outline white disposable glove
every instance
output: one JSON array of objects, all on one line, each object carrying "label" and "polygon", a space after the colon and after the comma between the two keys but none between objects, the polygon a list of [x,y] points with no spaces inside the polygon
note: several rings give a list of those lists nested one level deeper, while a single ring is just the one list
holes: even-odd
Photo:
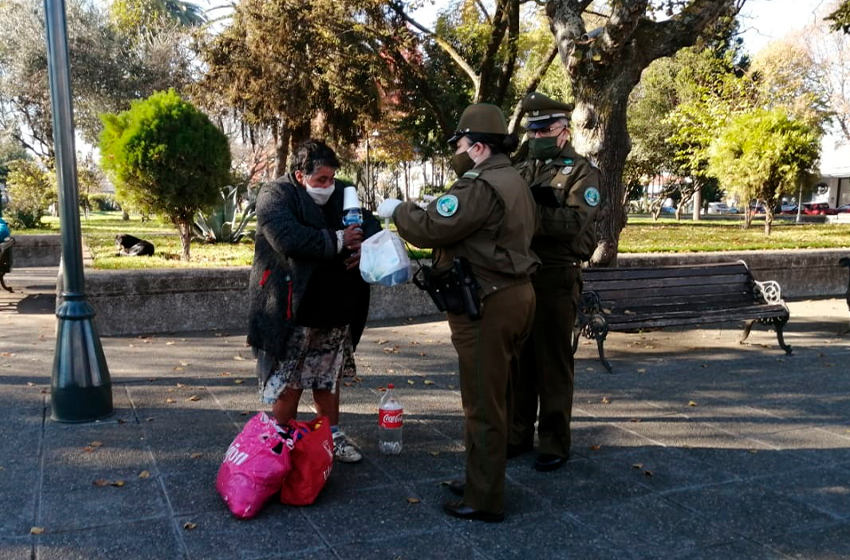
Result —
[{"label": "white disposable glove", "polygon": [[393,214],[396,208],[401,204],[400,200],[393,198],[389,198],[381,202],[377,209],[377,215],[381,218],[385,219],[389,219],[393,217]]}]

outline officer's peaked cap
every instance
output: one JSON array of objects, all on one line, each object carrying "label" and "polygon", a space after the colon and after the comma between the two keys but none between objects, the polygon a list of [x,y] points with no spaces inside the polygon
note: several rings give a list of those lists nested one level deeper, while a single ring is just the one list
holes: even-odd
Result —
[{"label": "officer's peaked cap", "polygon": [[468,106],[464,111],[459,121],[457,129],[448,142],[452,144],[456,142],[464,135],[477,133],[482,134],[507,135],[508,132],[506,120],[503,112],[498,106],[487,103],[479,103]]},{"label": "officer's peaked cap", "polygon": [[554,123],[559,119],[564,118],[569,119],[574,106],[572,104],[564,103],[554,100],[538,92],[534,92],[527,95],[522,102],[522,108],[526,115],[527,120],[525,128],[529,130],[533,130],[547,127]]}]

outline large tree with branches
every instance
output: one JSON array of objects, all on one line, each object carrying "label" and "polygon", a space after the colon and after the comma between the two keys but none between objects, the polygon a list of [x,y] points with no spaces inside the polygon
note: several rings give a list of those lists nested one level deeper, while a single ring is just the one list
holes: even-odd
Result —
[{"label": "large tree with branches", "polygon": [[576,149],[594,160],[601,170],[603,200],[597,223],[599,243],[591,261],[594,266],[609,266],[616,263],[619,237],[626,222],[626,190],[622,177],[625,161],[631,147],[626,122],[627,106],[630,93],[640,80],[642,71],[654,60],[671,55],[685,47],[693,45],[698,38],[712,31],[714,25],[723,18],[730,18],[737,14],[745,0],[611,0],[596,9],[605,17],[602,27],[588,30],[582,15],[592,4],[591,0],[553,0],[546,2],[546,10],[561,59],[567,70],[574,94],[573,137]]}]

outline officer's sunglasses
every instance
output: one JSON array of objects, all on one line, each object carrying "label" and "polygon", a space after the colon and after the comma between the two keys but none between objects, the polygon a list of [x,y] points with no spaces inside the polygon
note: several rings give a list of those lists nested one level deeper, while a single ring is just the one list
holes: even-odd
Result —
[{"label": "officer's sunglasses", "polygon": [[561,130],[569,128],[564,125],[551,125],[551,126],[544,128],[532,130],[528,130],[528,135],[532,137],[538,137],[543,136],[545,137],[552,136],[555,131],[558,131],[558,135]]}]

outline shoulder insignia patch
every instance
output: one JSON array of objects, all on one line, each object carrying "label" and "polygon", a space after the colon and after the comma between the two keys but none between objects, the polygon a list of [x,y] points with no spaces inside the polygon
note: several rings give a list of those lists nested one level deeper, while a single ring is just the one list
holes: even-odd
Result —
[{"label": "shoulder insignia patch", "polygon": [[437,213],[441,216],[446,217],[450,217],[456,213],[458,209],[458,198],[454,195],[450,194],[446,194],[437,199],[436,206]]},{"label": "shoulder insignia patch", "polygon": [[480,171],[470,170],[463,174],[462,178],[470,179],[474,179],[478,178],[481,172]]},{"label": "shoulder insignia patch", "polygon": [[597,188],[593,187],[587,187],[584,192],[584,199],[587,204],[592,207],[597,206],[600,202],[600,194]]},{"label": "shoulder insignia patch", "polygon": [[571,165],[569,165],[562,168],[561,173],[565,175],[569,175],[572,171],[573,170],[573,166]]},{"label": "shoulder insignia patch", "polygon": [[573,165],[574,161],[573,159],[569,158],[564,158],[563,161],[564,165]]}]

